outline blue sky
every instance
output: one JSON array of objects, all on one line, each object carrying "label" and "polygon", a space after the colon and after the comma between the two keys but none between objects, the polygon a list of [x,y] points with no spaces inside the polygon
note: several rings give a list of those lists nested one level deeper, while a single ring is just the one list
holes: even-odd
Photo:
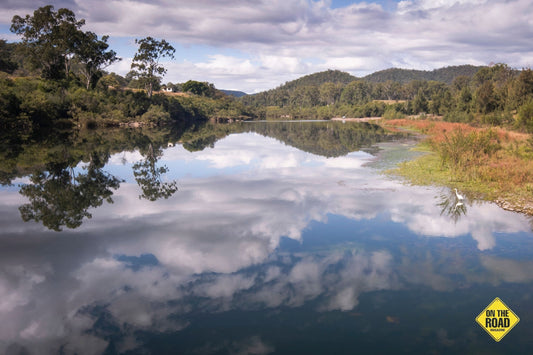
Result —
[{"label": "blue sky", "polygon": [[125,75],[129,70],[132,57],[136,50],[134,39],[149,36],[169,41],[176,49],[175,59],[165,64],[168,70],[163,82],[183,82],[189,79],[212,82],[217,88],[239,90],[251,93],[269,89],[304,75],[329,69],[339,69],[360,77],[390,67],[430,70],[446,66],[464,64],[484,65],[501,62],[516,68],[531,67],[533,63],[533,20],[533,3],[529,0],[370,0],[365,2],[344,0],[156,0],[152,1],[140,0],[3,0],[0,4],[0,37],[13,41],[18,38],[8,31],[11,19],[15,14],[23,16],[50,2],[57,9],[65,7],[74,11],[78,18],[87,19],[84,29],[110,36],[109,44],[124,59],[107,69]]}]

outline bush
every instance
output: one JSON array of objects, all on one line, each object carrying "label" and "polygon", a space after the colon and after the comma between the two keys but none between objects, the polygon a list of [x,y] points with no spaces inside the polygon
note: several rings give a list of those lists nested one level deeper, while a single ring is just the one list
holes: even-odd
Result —
[{"label": "bush", "polygon": [[440,157],[443,165],[447,165],[456,172],[468,175],[473,178],[477,173],[477,169],[483,161],[491,157],[497,151],[501,148],[495,132],[490,130],[476,131],[466,133],[461,130],[456,130],[444,135],[444,139],[440,142],[434,142],[434,146]]},{"label": "bush", "polygon": [[520,127],[525,128],[528,132],[533,132],[533,100],[530,100],[519,108],[517,118],[517,122]]},{"label": "bush", "polygon": [[383,114],[383,118],[388,119],[398,119],[405,118],[405,114],[402,112],[400,107],[396,105],[388,105]]},{"label": "bush", "polygon": [[471,112],[463,111],[451,111],[453,112],[446,113],[443,118],[445,121],[449,122],[453,122],[468,123],[473,122],[474,118],[474,116]]},{"label": "bush", "polygon": [[500,125],[511,122],[512,118],[511,114],[508,112],[497,112],[499,111],[488,114],[482,116],[482,123],[491,125],[495,126]]},{"label": "bush", "polygon": [[163,107],[159,105],[151,105],[147,111],[141,116],[141,120],[145,122],[155,123],[157,124],[164,123],[170,121],[170,114],[166,111],[165,111]]}]

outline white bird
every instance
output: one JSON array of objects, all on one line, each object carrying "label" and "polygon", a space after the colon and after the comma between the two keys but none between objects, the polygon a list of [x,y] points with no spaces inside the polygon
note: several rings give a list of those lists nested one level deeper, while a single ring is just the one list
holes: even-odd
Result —
[{"label": "white bird", "polygon": [[455,193],[458,200],[462,201],[464,198],[463,196],[458,193],[457,188],[455,188]]}]

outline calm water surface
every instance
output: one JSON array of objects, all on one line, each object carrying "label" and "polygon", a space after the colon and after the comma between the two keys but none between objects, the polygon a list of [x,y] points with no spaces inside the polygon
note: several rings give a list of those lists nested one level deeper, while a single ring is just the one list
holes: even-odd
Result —
[{"label": "calm water surface", "polygon": [[[343,133],[347,126],[330,123],[288,123],[210,135],[207,130],[184,136],[166,145],[145,141],[137,147],[110,148],[107,155],[93,154],[79,160],[63,148],[47,148],[67,160],[43,164],[36,171],[20,168],[0,190],[0,354],[139,354],[298,354],[383,353],[529,353],[533,346],[533,239],[531,221],[522,215],[501,210],[494,204],[467,199],[459,205],[453,192],[443,188],[409,186],[382,171],[411,156],[408,150],[414,142],[376,135],[373,127],[366,135]],[[521,319],[518,325],[498,344],[474,320],[495,297],[500,297]],[[296,134],[304,124],[306,134]]]}]

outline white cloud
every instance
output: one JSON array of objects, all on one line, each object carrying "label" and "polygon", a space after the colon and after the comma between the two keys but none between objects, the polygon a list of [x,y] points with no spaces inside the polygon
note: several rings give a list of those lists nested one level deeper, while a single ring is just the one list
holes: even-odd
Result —
[{"label": "white cloud", "polygon": [[[191,79],[213,82],[219,88],[241,89],[250,93],[275,87],[296,77],[329,68],[347,70],[356,75],[365,75],[374,71],[394,66],[422,69],[428,69],[457,64],[485,64],[502,60],[515,68],[532,64],[533,55],[529,40],[533,35],[533,23],[530,15],[533,11],[533,4],[528,0],[504,1],[464,0],[451,1],[437,0],[421,0],[401,1],[396,6],[386,10],[380,5],[372,2],[361,2],[343,8],[331,9],[328,2],[296,0],[256,1],[252,3],[240,0],[182,2],[178,5],[171,1],[146,2],[129,0],[93,0],[73,3],[55,1],[56,8],[63,6],[71,8],[88,21],[86,27],[102,35],[107,33],[113,37],[143,37],[148,35],[167,39],[170,43],[183,45],[185,53],[176,53],[176,62],[168,65],[169,71],[165,80],[182,82]],[[32,10],[30,4],[4,3],[0,23],[9,24],[14,14],[24,15]],[[210,46],[205,59],[191,59],[196,50],[190,44]],[[110,68],[124,74],[129,70],[130,61],[126,59]],[[239,51],[239,55],[224,55],[225,49]]]},{"label": "white cloud", "polygon": [[205,63],[196,63],[197,67],[203,70],[208,70],[212,72],[222,76],[229,75],[247,75],[252,74],[256,71],[250,60],[243,60],[233,57],[219,54],[209,55],[210,61]]},{"label": "white cloud", "polygon": [[[457,288],[456,277],[465,271],[458,266],[433,260],[433,253],[420,252],[427,257],[421,260],[416,248],[418,241],[425,238],[474,238],[480,250],[493,250],[506,234],[530,232],[530,225],[523,216],[499,210],[495,205],[486,203],[467,204],[468,214],[456,221],[440,210],[439,199],[430,198],[440,191],[433,188],[406,186],[361,166],[372,158],[366,153],[360,152],[337,158],[324,158],[297,150],[273,139],[252,134],[229,136],[217,142],[216,148],[190,153],[178,146],[165,150],[161,161],[170,165],[173,160],[209,162],[220,174],[200,177],[179,177],[179,191],[172,198],[149,203],[138,199],[138,186],[124,182],[113,197],[115,202],[91,211],[93,218],[74,231],[66,230],[61,234],[46,232],[36,224],[24,224],[24,238],[12,238],[13,231],[22,228],[16,202],[21,200],[15,190],[0,191],[1,238],[10,247],[0,250],[0,316],[11,321],[0,324],[0,352],[5,343],[16,341],[31,350],[56,349],[63,345],[74,352],[86,349],[101,354],[108,342],[86,332],[97,322],[89,310],[104,304],[110,318],[125,334],[122,349],[135,349],[134,330],[177,331],[190,325],[187,314],[197,309],[219,312],[226,310],[284,306],[295,307],[316,299],[318,310],[350,310],[357,306],[361,294],[371,291],[400,289],[412,285],[423,285],[439,291]],[[364,240],[355,246],[342,242],[330,248],[317,246],[298,253],[278,253],[284,236],[301,243],[311,223],[324,224],[332,214],[346,220],[371,219],[380,214],[385,229],[349,229],[346,235],[356,242],[358,236],[393,239],[385,223],[401,223],[400,233],[408,233],[412,246],[395,250],[383,243],[366,251]],[[469,283],[486,282],[495,274],[497,282],[530,282],[530,262],[515,262],[500,258],[482,258],[483,268],[464,276]],[[151,254],[158,262],[135,270],[116,255],[138,256]],[[268,351],[269,347],[256,339],[248,344],[254,349]],[[139,158],[137,151],[125,155],[128,163]],[[112,164],[123,166],[119,155],[113,157]],[[234,157],[218,165],[218,161],[225,156]],[[237,172],[231,170],[241,165],[246,167]],[[189,300],[198,295],[196,304]]]}]

